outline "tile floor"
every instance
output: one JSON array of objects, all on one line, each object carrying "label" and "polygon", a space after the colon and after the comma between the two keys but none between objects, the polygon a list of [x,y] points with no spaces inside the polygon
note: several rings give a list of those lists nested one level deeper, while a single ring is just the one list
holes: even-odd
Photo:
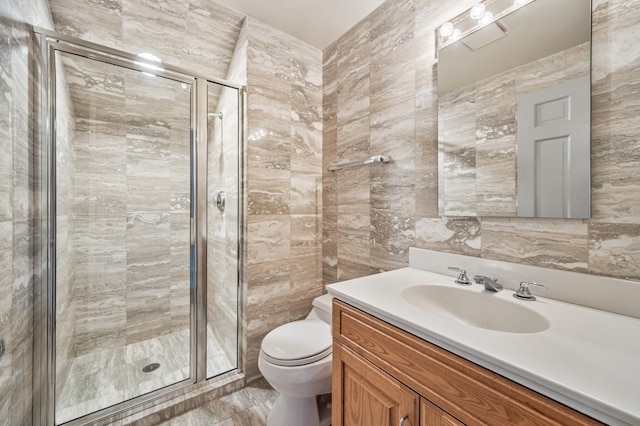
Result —
[{"label": "tile floor", "polygon": [[[123,401],[189,378],[189,350],[183,348],[189,348],[189,330],[184,330],[122,347],[103,351],[74,358],[67,381],[57,393],[56,406],[56,423],[60,424]],[[228,360],[213,334],[209,330],[207,345],[208,360],[207,371],[210,377],[232,370],[235,364]],[[160,368],[150,373],[143,373],[141,368],[150,363],[160,363]]]},{"label": "tile floor", "polygon": [[265,426],[267,417],[278,393],[272,389],[265,380],[261,379],[233,393],[207,403],[197,408],[159,424],[164,426]]}]

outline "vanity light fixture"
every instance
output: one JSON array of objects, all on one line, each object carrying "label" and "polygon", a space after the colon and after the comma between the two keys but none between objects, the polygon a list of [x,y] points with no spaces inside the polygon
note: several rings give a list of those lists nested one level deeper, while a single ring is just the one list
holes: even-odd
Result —
[{"label": "vanity light fixture", "polygon": [[471,8],[470,13],[470,17],[475,20],[479,20],[483,18],[485,15],[486,8],[484,4],[482,3],[477,3]]},{"label": "vanity light fixture", "polygon": [[[535,0],[478,0],[468,9],[436,28],[436,41],[437,45],[436,54],[441,49],[460,40],[465,39],[469,35],[480,29],[484,29],[484,35],[491,33],[495,35],[494,39],[480,44],[478,48],[491,42],[509,32],[509,29],[501,22],[502,18],[519,9],[535,1]],[[494,25],[500,28],[489,30],[488,28]]]},{"label": "vanity light fixture", "polygon": [[450,22],[445,22],[440,28],[440,33],[442,37],[448,37],[454,34],[454,25]]}]

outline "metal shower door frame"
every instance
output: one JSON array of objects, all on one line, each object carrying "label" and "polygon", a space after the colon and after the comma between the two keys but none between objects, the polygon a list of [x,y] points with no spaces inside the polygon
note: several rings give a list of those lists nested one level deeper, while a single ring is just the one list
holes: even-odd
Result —
[{"label": "metal shower door frame", "polygon": [[[33,419],[34,425],[55,426],[56,318],[56,92],[56,75],[55,58],[56,52],[62,52],[137,71],[148,73],[191,85],[190,150],[191,223],[190,228],[190,373],[187,379],[122,402],[63,424],[65,425],[104,424],[144,410],[152,403],[158,404],[208,385],[242,379],[241,344],[242,284],[244,278],[245,204],[244,178],[245,174],[243,156],[245,145],[245,87],[225,80],[203,77],[183,68],[162,64],[162,68],[151,70],[145,66],[145,60],[136,55],[34,27],[34,73],[37,77],[34,82],[34,186],[36,206],[34,257],[35,274],[34,287],[34,374]],[[238,314],[237,319],[238,363],[235,369],[210,379],[206,378],[207,300],[207,110],[207,92],[208,82],[238,90],[238,212]]]}]

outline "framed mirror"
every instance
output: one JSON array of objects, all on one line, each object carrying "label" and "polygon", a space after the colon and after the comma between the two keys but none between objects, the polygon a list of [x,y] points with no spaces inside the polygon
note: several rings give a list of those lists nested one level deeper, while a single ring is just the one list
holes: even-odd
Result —
[{"label": "framed mirror", "polygon": [[439,214],[446,216],[477,216],[590,218],[590,105],[591,1],[584,0],[486,0],[438,28],[438,120]]}]

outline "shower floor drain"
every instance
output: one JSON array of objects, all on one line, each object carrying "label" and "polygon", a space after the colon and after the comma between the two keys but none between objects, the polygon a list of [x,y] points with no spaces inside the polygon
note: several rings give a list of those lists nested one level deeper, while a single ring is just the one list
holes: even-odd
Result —
[{"label": "shower floor drain", "polygon": [[158,363],[152,363],[143,367],[142,370],[144,373],[148,373],[152,372],[156,370],[160,367],[160,364]]}]

